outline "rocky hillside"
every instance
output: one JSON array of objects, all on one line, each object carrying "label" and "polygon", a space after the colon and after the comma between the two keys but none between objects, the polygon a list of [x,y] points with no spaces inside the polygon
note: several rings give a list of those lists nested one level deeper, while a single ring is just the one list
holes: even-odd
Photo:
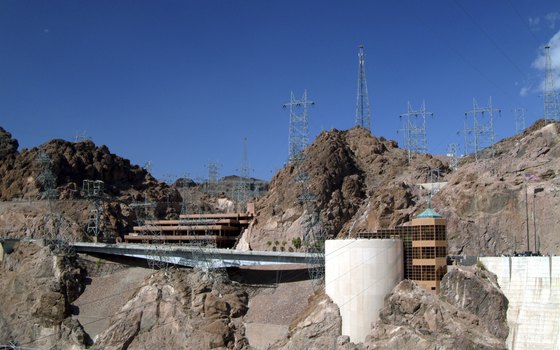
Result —
[{"label": "rocky hillside", "polygon": [[0,128],[0,197],[0,201],[12,201],[12,205],[4,202],[0,208],[0,225],[11,237],[27,237],[40,236],[40,226],[46,211],[44,203],[37,202],[24,208],[23,203],[39,199],[44,189],[40,174],[44,172],[37,160],[40,153],[46,154],[50,160],[48,167],[54,176],[58,199],[75,201],[71,203],[56,203],[58,215],[62,213],[66,220],[72,228],[71,233],[75,238],[84,238],[83,235],[91,204],[86,202],[82,190],[83,180],[102,180],[105,185],[103,204],[106,215],[107,230],[115,235],[127,232],[136,220],[127,205],[134,201],[142,201],[146,199],[160,203],[157,209],[159,217],[179,215],[181,198],[178,191],[154,179],[147,171],[125,159],[110,152],[107,146],[96,146],[92,141],[72,142],[53,140],[35,148],[17,151],[18,142],[7,132]]},{"label": "rocky hillside", "polygon": [[[495,157],[490,157],[490,150],[484,150],[476,162],[472,156],[463,158],[458,169],[451,170],[445,157],[418,156],[408,165],[406,151],[398,148],[396,142],[374,137],[367,130],[356,128],[345,131],[334,130],[321,133],[313,144],[306,149],[302,166],[291,164],[277,173],[271,181],[269,193],[257,202],[258,220],[244,238],[252,249],[272,249],[270,242],[287,241],[288,245],[294,238],[303,237],[310,227],[322,228],[328,237],[351,237],[360,232],[404,224],[427,207],[427,192],[418,185],[429,181],[431,169],[439,168],[440,180],[449,183],[433,196],[432,206],[448,220],[449,254],[484,255],[509,254],[526,250],[526,234],[528,221],[532,250],[535,246],[534,227],[538,231],[537,244],[541,253],[560,254],[560,237],[552,232],[560,223],[554,213],[560,203],[558,181],[556,177],[560,170],[558,124],[547,124],[541,120],[520,135],[503,140],[494,146]],[[308,177],[307,188],[315,200],[302,205],[298,197],[305,192],[298,178],[302,172]],[[320,221],[313,219],[312,212],[320,212]]]},{"label": "rocky hillside", "polygon": [[451,253],[471,255],[490,255],[509,254],[527,250],[527,225],[529,229],[531,250],[535,250],[535,227],[537,231],[537,245],[542,254],[560,254],[560,237],[555,233],[560,221],[556,213],[560,207],[560,182],[557,176],[560,172],[560,140],[558,123],[546,124],[541,120],[521,134],[498,142],[494,148],[495,158],[485,158],[475,163],[471,158],[455,172],[447,177],[448,185],[434,198],[433,206],[448,219],[448,235]]},{"label": "rocky hillside", "polygon": [[[396,142],[373,137],[370,132],[362,128],[355,128],[345,131],[332,130],[321,133],[312,145],[305,150],[303,165],[290,164],[276,174],[271,181],[268,193],[257,202],[258,220],[247,237],[252,249],[267,249],[267,241],[285,240],[289,242],[296,237],[303,238],[303,232],[311,225],[318,226],[311,217],[310,212],[320,212],[320,224],[328,237],[352,235],[357,232],[405,223],[414,212],[417,204],[426,195],[417,188],[416,183],[425,182],[430,169],[439,168],[442,174],[450,171],[447,165],[441,161],[428,155],[421,155],[409,168],[406,150],[399,149]],[[307,189],[315,200],[304,205],[298,199],[303,191],[303,185],[297,178],[303,174],[308,178]]]}]

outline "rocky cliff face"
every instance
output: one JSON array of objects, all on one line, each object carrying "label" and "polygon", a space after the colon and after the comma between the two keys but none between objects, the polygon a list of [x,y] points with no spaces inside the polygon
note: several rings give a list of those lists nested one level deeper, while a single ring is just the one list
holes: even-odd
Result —
[{"label": "rocky cliff face", "polygon": [[[477,162],[472,156],[463,158],[458,169],[451,171],[445,156],[438,159],[425,155],[419,155],[408,165],[406,151],[398,148],[395,142],[376,138],[360,127],[345,131],[334,130],[322,133],[305,151],[304,161],[300,168],[291,163],[271,180],[269,193],[257,203],[258,219],[245,239],[253,249],[272,249],[268,242],[283,241],[291,242],[293,238],[302,237],[312,227],[321,225],[328,237],[353,237],[359,232],[391,227],[406,223],[426,207],[427,190],[421,189],[419,183],[429,182],[430,169],[439,169],[441,181],[449,182],[440,192],[432,194],[432,207],[448,220],[449,254],[484,255],[507,254],[527,250],[526,239],[527,225],[529,229],[531,249],[535,251],[535,240],[538,249],[543,253],[556,254],[560,253],[560,237],[552,232],[560,223],[560,218],[552,214],[560,205],[560,183],[556,175],[560,173],[560,138],[558,134],[559,123],[548,124],[540,120],[522,134],[503,140],[494,145],[495,157],[490,157],[490,149],[482,151]],[[306,208],[297,200],[304,191],[296,176],[301,171],[309,177],[308,190],[314,195],[315,201],[308,203]],[[320,223],[312,219],[312,211],[320,213]]]},{"label": "rocky cliff face", "polygon": [[227,284],[210,280],[202,273],[180,270],[160,271],[151,276],[129,301],[111,320],[109,328],[99,335],[93,349],[143,349],[147,348],[170,349],[246,349],[248,344],[244,336],[242,317],[247,311],[248,297],[246,293]]},{"label": "rocky cliff face", "polygon": [[7,344],[11,341],[24,347],[51,348],[82,349],[88,339],[78,321],[72,319],[70,304],[80,295],[84,287],[84,270],[77,263],[75,257],[64,255],[55,255],[51,249],[47,247],[42,248],[31,243],[19,242],[11,254],[5,256],[5,260],[0,264],[0,298],[2,302],[0,308],[0,343]]},{"label": "rocky cliff face", "polygon": [[531,249],[535,251],[535,226],[537,230],[537,246],[541,252],[549,254],[560,254],[560,239],[553,229],[560,224],[560,218],[552,214],[560,208],[560,198],[557,194],[560,184],[556,175],[560,173],[560,138],[558,134],[559,123],[546,124],[540,120],[523,133],[497,143],[494,148],[496,154],[494,158],[485,158],[476,162],[470,160],[447,178],[449,183],[439,194],[434,197],[433,206],[448,219],[448,235],[450,246],[450,252],[471,255],[498,255],[527,250],[526,238],[528,225]]},{"label": "rocky cliff face", "polygon": [[380,312],[380,317],[364,344],[364,349],[410,349],[414,350],[441,349],[506,349],[505,342],[508,332],[506,316],[507,308],[507,300],[495,282],[495,276],[488,272],[479,270],[469,271],[456,270],[447,274],[443,281],[441,298],[417,286],[414,282],[406,280],[397,285],[387,297],[385,306]]}]

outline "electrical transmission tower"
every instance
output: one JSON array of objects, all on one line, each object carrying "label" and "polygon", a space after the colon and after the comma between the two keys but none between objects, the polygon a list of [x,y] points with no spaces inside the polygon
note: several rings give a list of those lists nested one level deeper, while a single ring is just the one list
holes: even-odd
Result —
[{"label": "electrical transmission tower", "polygon": [[544,119],[547,121],[556,121],[560,120],[560,106],[558,93],[556,92],[556,88],[554,79],[554,75],[550,53],[550,46],[546,44],[545,49],[545,67],[544,96]]},{"label": "electrical transmission tower", "polygon": [[371,113],[368,94],[366,75],[365,60],[364,45],[359,45],[358,60],[359,65],[358,76],[357,99],[356,108],[355,125],[365,128],[370,130],[371,126]]},{"label": "electrical transmission tower", "polygon": [[291,92],[291,97],[289,102],[283,105],[283,108],[289,108],[290,117],[289,132],[289,154],[288,159],[290,163],[300,158],[308,144],[308,106],[316,103],[308,100],[307,91],[305,89],[302,99],[295,99],[293,92]]},{"label": "electrical transmission tower", "polygon": [[98,241],[100,233],[102,233],[102,229],[104,225],[104,219],[102,202],[104,191],[104,182],[100,180],[83,180],[82,195],[87,199],[93,203],[93,207],[90,211],[90,215],[86,229],[86,233],[94,237],[96,242]]},{"label": "electrical transmission tower", "polygon": [[239,175],[238,180],[235,186],[235,193],[234,197],[236,202],[237,212],[245,212],[247,209],[247,203],[250,198],[250,176],[251,170],[249,166],[248,155],[248,150],[247,139],[245,136],[243,143],[243,153],[241,165],[239,169]]},{"label": "electrical transmission tower", "polygon": [[41,150],[38,154],[35,161],[39,165],[40,171],[37,177],[37,181],[41,184],[42,188],[41,194],[41,198],[49,200],[49,205],[50,202],[58,197],[58,193],[56,188],[56,184],[57,180],[52,170],[52,163],[50,158],[45,152]]},{"label": "electrical transmission tower", "polygon": [[[494,113],[497,112],[501,115],[501,110],[493,107],[492,104],[492,99],[490,96],[488,106],[481,108],[473,97],[473,108],[465,113],[464,135],[465,141],[465,154],[469,153],[470,149],[473,149],[476,162],[480,157],[479,152],[486,147],[490,148],[490,157],[494,157],[494,147],[493,149],[495,135],[494,132]],[[472,128],[468,122],[469,116],[472,116]]]},{"label": "electrical transmission tower", "polygon": [[58,192],[56,188],[57,179],[52,170],[52,162],[50,157],[42,150],[38,154],[35,161],[39,165],[40,171],[37,177],[37,181],[42,185],[41,198],[48,201],[48,208],[43,218],[44,222],[44,237],[55,254],[68,254],[73,252],[67,242],[68,234],[70,223],[60,214],[55,209],[54,203],[58,198]]},{"label": "electrical transmission tower", "polygon": [[522,107],[518,107],[513,109],[515,122],[515,127],[516,133],[520,133],[524,131],[525,129],[525,119],[526,109]]},{"label": "electrical transmission tower", "polygon": [[456,143],[449,143],[447,149],[447,156],[451,158],[450,166],[452,170],[457,170],[459,162],[458,158],[458,151],[459,145]]},{"label": "electrical transmission tower", "polygon": [[400,117],[403,123],[404,141],[407,152],[409,165],[412,159],[415,154],[424,154],[428,152],[426,132],[426,116],[433,116],[433,112],[427,112],[425,102],[424,100],[419,110],[414,110],[409,101],[407,105],[407,112],[400,115]]},{"label": "electrical transmission tower", "polygon": [[[138,226],[142,227],[141,234],[145,236],[144,243],[147,244],[155,243],[160,245],[151,245],[151,249],[147,249],[146,252],[148,266],[153,269],[163,269],[167,268],[166,250],[164,246],[165,242],[164,238],[162,234],[161,227],[158,223],[156,213],[157,203],[148,201],[147,193],[144,193],[144,202],[134,202],[129,205],[135,214]],[[148,161],[143,168],[147,173],[151,173],[152,162]]]},{"label": "electrical transmission tower", "polygon": [[205,183],[204,189],[206,193],[211,195],[215,195],[220,193],[220,189],[218,185],[219,175],[219,171],[221,167],[221,164],[217,162],[209,162],[207,165],[208,173],[208,177]]}]

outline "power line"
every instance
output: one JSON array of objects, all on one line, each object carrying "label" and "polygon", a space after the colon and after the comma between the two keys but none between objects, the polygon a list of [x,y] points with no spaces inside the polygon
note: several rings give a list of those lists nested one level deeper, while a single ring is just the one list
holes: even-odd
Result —
[{"label": "power line", "polygon": [[527,78],[527,74],[521,70],[521,69],[511,58],[498,44],[488,33],[474,18],[460,3],[458,0],[454,0],[455,4],[465,13],[470,20],[484,35],[493,45],[514,67],[522,76],[525,80]]}]

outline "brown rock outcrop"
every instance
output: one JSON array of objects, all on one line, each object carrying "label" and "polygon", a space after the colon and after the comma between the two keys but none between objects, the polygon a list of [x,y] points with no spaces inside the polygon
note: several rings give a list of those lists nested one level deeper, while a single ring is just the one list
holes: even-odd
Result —
[{"label": "brown rock outcrop", "polygon": [[111,319],[109,328],[98,336],[94,349],[134,349],[157,348],[190,349],[244,349],[248,347],[244,334],[242,316],[246,313],[248,297],[246,293],[228,284],[210,280],[203,273],[184,270],[160,271],[151,276],[122,309]]},{"label": "brown rock outcrop", "polygon": [[[417,286],[413,281],[405,280],[398,284],[386,298],[385,306],[380,312],[379,320],[374,326],[364,343],[364,349],[409,349],[413,350],[444,349],[506,349],[505,342],[507,335],[507,323],[505,317],[507,310],[507,303],[495,282],[495,277],[484,271],[467,272],[458,270],[450,274],[443,286],[442,298],[437,296]],[[492,316],[489,312],[495,312],[498,316]],[[485,306],[491,310],[484,310]]]},{"label": "brown rock outcrop", "polygon": [[59,348],[81,348],[85,343],[87,338],[80,324],[71,318],[70,303],[74,301],[84,288],[84,271],[77,263],[75,257],[63,255],[56,255],[47,247],[40,247],[32,243],[21,242],[16,244],[14,251],[5,256],[5,260],[0,264],[0,311],[0,343],[6,344],[11,341],[26,347],[51,348],[55,345]]},{"label": "brown rock outcrop", "polygon": [[413,185],[418,182],[425,182],[428,169],[439,167],[443,174],[449,170],[444,163],[430,156],[420,155],[415,166],[409,167],[406,151],[398,148],[396,142],[374,137],[369,131],[362,128],[354,128],[346,131],[332,130],[321,133],[312,145],[305,150],[303,164],[299,170],[294,163],[289,164],[274,176],[269,186],[269,192],[257,202],[258,220],[248,235],[247,239],[253,249],[271,249],[266,245],[268,241],[284,240],[288,242],[303,235],[314,222],[298,200],[302,192],[302,186],[297,180],[297,172],[304,172],[309,178],[309,189],[315,198],[314,205],[320,214],[322,228],[329,237],[354,235],[359,232],[402,223],[407,221],[419,199],[419,192]]},{"label": "brown rock outcrop", "polygon": [[471,313],[479,317],[481,325],[497,338],[506,339],[509,333],[509,328],[507,324],[507,311],[509,302],[498,285],[496,276],[483,268],[455,269],[447,273],[444,277],[441,283],[441,290],[440,295],[442,299],[455,306]]},{"label": "brown rock outcrop", "polygon": [[311,297],[308,306],[292,323],[287,337],[272,345],[269,350],[329,349],[348,350],[353,350],[357,349],[356,345],[352,343],[347,339],[340,337],[342,320],[338,308],[322,290]]}]

